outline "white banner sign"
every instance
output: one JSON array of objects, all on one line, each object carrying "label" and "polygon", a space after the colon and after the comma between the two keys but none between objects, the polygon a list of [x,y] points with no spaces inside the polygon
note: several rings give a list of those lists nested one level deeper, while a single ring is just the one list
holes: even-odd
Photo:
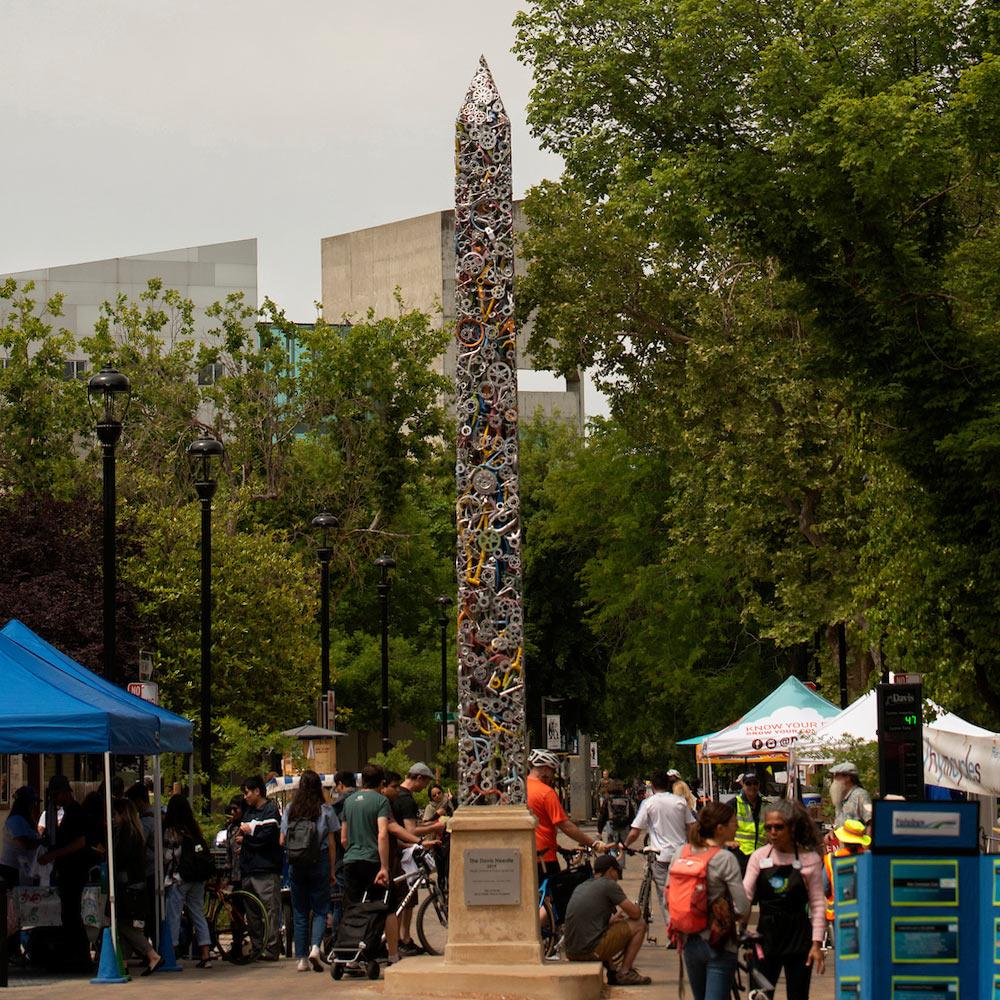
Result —
[{"label": "white banner sign", "polygon": [[590,765],[593,769],[599,767],[598,744],[592,741],[590,744]]},{"label": "white banner sign", "polygon": [[936,729],[931,724],[924,727],[924,779],[926,783],[950,788],[969,793],[993,796],[1000,796],[1000,738],[954,733]]},{"label": "white banner sign", "polygon": [[550,750],[558,750],[562,749],[561,721],[560,715],[546,715],[546,748]]}]

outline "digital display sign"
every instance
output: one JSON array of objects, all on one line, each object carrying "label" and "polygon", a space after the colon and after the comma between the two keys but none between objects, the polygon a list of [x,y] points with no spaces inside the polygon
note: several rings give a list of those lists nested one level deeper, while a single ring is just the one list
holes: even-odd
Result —
[{"label": "digital display sign", "polygon": [[946,919],[936,919],[932,917],[897,917],[892,919],[892,961],[898,963],[957,963],[959,959],[959,925],[957,917]]},{"label": "digital display sign", "polygon": [[958,860],[901,860],[893,859],[890,866],[891,902],[893,906],[957,906],[959,901],[958,894]]}]

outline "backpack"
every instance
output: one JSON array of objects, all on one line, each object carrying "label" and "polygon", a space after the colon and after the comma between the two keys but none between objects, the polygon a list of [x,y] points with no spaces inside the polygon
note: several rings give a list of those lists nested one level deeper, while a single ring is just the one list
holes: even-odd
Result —
[{"label": "backpack", "polygon": [[195,841],[192,837],[185,835],[182,839],[178,868],[178,872],[184,882],[191,883],[204,882],[214,877],[216,873],[214,860],[209,849],[205,843]]},{"label": "backpack", "polygon": [[722,848],[712,847],[697,854],[692,853],[689,845],[685,845],[670,866],[668,884],[666,893],[669,918],[669,931],[672,942],[682,942],[688,936],[706,930],[709,924],[708,888],[708,866],[711,860]]},{"label": "backpack", "polygon": [[622,827],[628,824],[629,819],[628,812],[628,802],[626,798],[622,797],[614,797],[609,800],[609,813],[612,823],[617,827]]},{"label": "backpack", "polygon": [[318,831],[316,821],[305,818],[295,818],[288,822],[285,841],[290,865],[305,867],[319,864],[321,855]]}]

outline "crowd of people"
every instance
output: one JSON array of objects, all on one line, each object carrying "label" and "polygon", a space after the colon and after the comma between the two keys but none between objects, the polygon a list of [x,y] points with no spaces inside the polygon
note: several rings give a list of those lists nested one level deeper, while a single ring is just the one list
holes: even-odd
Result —
[{"label": "crowd of people", "polygon": [[[452,811],[450,796],[438,783],[430,787],[427,806],[421,811],[414,796],[429,787],[435,774],[424,763],[416,763],[405,777],[371,764],[362,769],[360,789],[353,771],[338,771],[331,802],[316,771],[304,770],[287,808],[280,810],[261,776],[248,776],[226,809],[226,823],[214,839],[225,864],[222,868],[184,793],[174,792],[157,820],[146,783],[113,787],[113,843],[117,935],[125,953],[143,961],[143,976],[160,970],[167,959],[150,942],[156,903],[155,827],[161,823],[163,852],[164,930],[176,951],[181,944],[185,912],[195,961],[203,969],[212,961],[210,931],[205,914],[206,883],[219,878],[232,889],[250,892],[260,900],[266,921],[254,906],[245,913],[245,927],[235,927],[227,958],[237,963],[278,961],[282,954],[282,887],[287,884],[290,896],[295,959],[297,971],[325,971],[321,946],[324,935],[335,930],[343,907],[378,889],[388,894],[390,912],[385,929],[389,963],[421,951],[410,934],[412,907],[394,915],[405,893],[401,856],[408,845],[422,845],[436,853],[440,879],[447,880],[447,836],[444,823]],[[37,883],[40,865],[58,890],[61,914],[60,947],[63,970],[90,972],[94,964],[80,909],[85,885],[108,856],[103,787],[78,803],[66,776],[56,775],[49,781],[48,796],[55,819],[40,811],[39,797],[29,786],[17,790],[4,830],[0,875],[9,886]],[[45,837],[46,825],[55,825],[55,835]]]},{"label": "crowd of people", "polygon": [[[671,948],[681,947],[683,966],[696,1000],[724,1000],[730,996],[740,930],[748,925],[754,906],[757,911],[756,930],[763,956],[756,968],[774,986],[783,975],[788,1000],[808,1000],[812,974],[825,968],[823,944],[832,910],[834,858],[867,849],[871,802],[853,763],[845,762],[830,769],[834,823],[825,838],[803,803],[784,798],[765,800],[756,771],[740,775],[731,801],[697,801],[677,770],[653,772],[647,782],[625,783],[604,772],[599,787],[598,838],[591,837],[565,817],[553,788],[559,758],[545,750],[531,753],[527,803],[538,819],[536,846],[540,861],[540,877],[553,875],[557,833],[599,853],[619,847],[594,861],[594,879],[575,888],[566,913],[566,949],[569,960],[600,960],[609,970],[609,982],[643,986],[651,981],[634,967],[647,927],[619,884],[628,848],[641,842],[655,851],[650,870]],[[695,904],[699,891],[707,894],[707,906]]]},{"label": "crowd of people", "polygon": [[[570,820],[555,788],[561,761],[548,750],[530,753],[526,803],[537,820],[535,833],[539,882],[558,875],[559,835],[594,853],[593,877],[575,887],[565,912],[565,951],[569,960],[601,960],[619,986],[651,983],[634,965],[648,931],[644,916],[620,885],[629,848],[651,848],[650,873],[671,947],[678,947],[696,1000],[728,998],[736,957],[738,928],[747,924],[754,906],[764,955],[758,969],[774,985],[782,975],[789,1000],[808,1000],[812,971],[824,971],[823,943],[832,906],[834,859],[867,848],[871,801],[851,762],[830,768],[834,828],[824,840],[801,802],[763,797],[757,772],[743,773],[731,801],[698,801],[677,770],[654,771],[646,781],[625,783],[605,773],[601,779],[597,837]],[[324,971],[321,942],[346,907],[378,894],[389,904],[384,936],[389,964],[421,951],[411,934],[412,908],[400,909],[407,889],[402,852],[416,844],[435,851],[439,881],[446,886],[448,874],[447,821],[453,811],[451,797],[426,765],[418,762],[404,776],[370,764],[359,774],[338,771],[330,800],[316,771],[305,770],[287,807],[280,810],[261,776],[249,776],[226,810],[226,824],[214,840],[225,860],[223,872],[184,793],[173,794],[157,818],[146,783],[114,788],[112,825],[118,934],[124,948],[144,963],[143,976],[156,972],[166,961],[148,934],[157,896],[155,848],[157,822],[162,827],[165,930],[176,950],[181,942],[182,914],[187,913],[193,959],[206,968],[213,958],[204,907],[206,883],[216,877],[257,897],[268,919],[246,912],[245,937],[235,932],[228,958],[236,962],[278,961],[282,947],[282,886],[289,886],[296,969]],[[41,866],[49,866],[60,897],[64,967],[89,971],[92,960],[81,914],[81,897],[93,865],[107,859],[102,790],[77,803],[68,779],[58,774],[48,784],[48,813],[40,813],[38,796],[28,787],[17,790],[5,825],[0,875],[9,885],[25,884]],[[703,925],[691,922],[691,886],[697,883],[706,891],[709,917]],[[414,797],[427,790],[428,800],[422,810]]]}]

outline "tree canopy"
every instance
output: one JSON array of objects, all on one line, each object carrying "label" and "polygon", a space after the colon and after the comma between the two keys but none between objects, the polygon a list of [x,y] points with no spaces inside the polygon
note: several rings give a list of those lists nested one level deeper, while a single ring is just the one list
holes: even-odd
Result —
[{"label": "tree canopy", "polygon": [[992,623],[1000,601],[997,570],[996,417],[1000,372],[993,277],[998,228],[996,23],[990,6],[913,0],[712,3],[707,0],[536,0],[518,18],[517,52],[535,71],[528,121],[543,145],[564,157],[564,175],[530,192],[524,250],[531,263],[519,306],[535,311],[534,353],[563,370],[591,365],[611,396],[614,417],[640,448],[653,448],[667,463],[677,492],[659,508],[667,533],[660,551],[692,545],[735,562],[732,583],[761,639],[814,660],[821,682],[833,666],[825,644],[831,624],[847,622],[856,661],[855,687],[882,664],[925,673],[931,693],[980,718],[1000,716],[1000,681],[992,667],[1000,650]]}]

